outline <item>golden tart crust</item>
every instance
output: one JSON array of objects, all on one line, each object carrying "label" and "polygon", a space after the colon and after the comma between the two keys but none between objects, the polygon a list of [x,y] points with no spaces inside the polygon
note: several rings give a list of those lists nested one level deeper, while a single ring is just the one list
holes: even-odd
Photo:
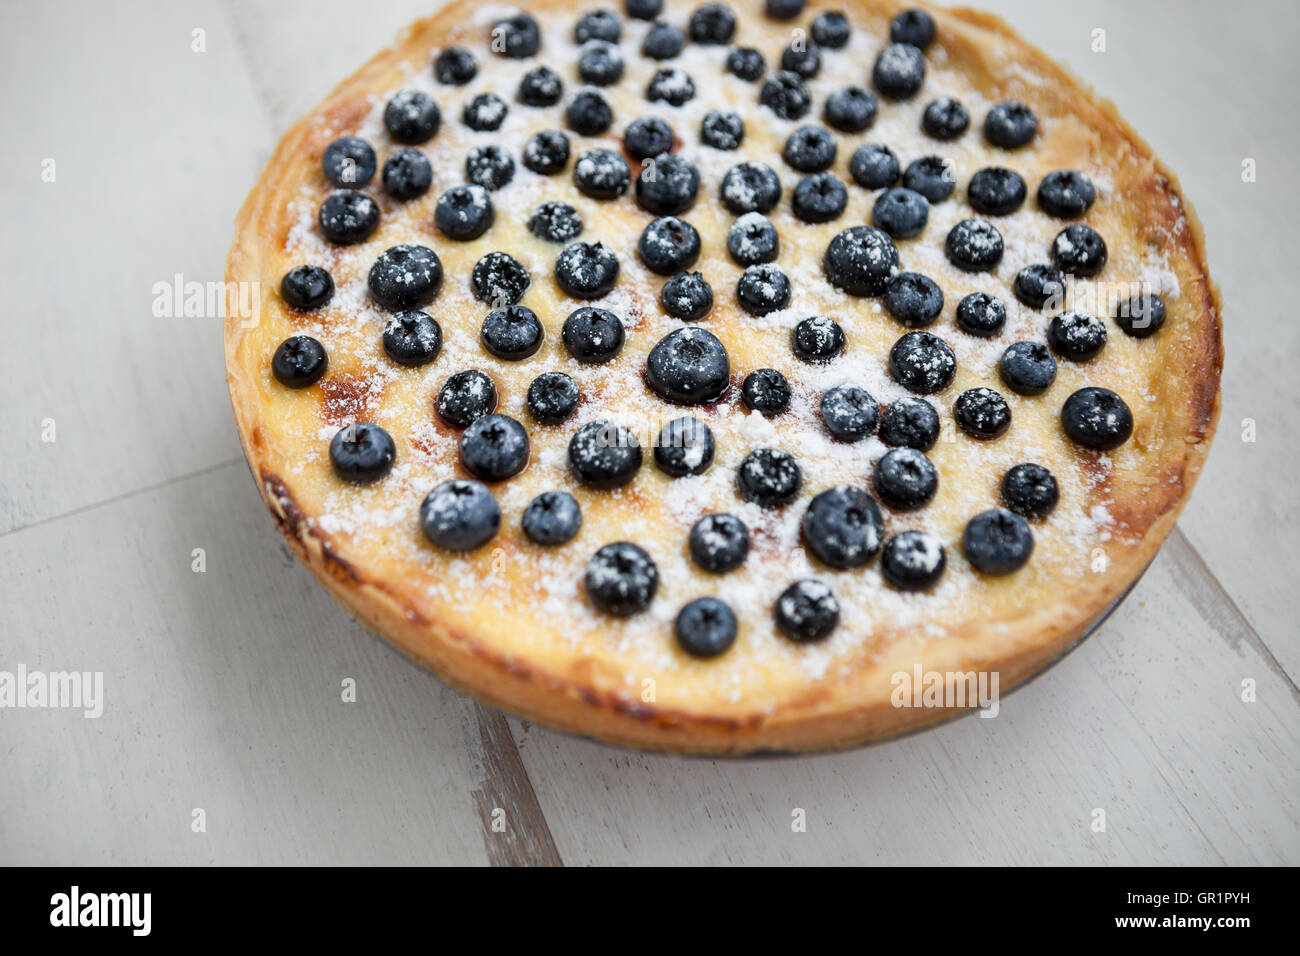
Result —
[{"label": "golden tart crust", "polygon": [[[869,86],[871,65],[901,5],[883,0],[815,2],[793,24],[762,17],[757,0],[739,2],[736,44],[758,47],[771,67],[796,29],[821,11],[844,10],[854,28],[844,51],[824,51],[822,73],[811,82],[814,110],[798,123],[757,107],[758,85],[722,73],[727,48],[688,45],[681,58],[656,64],[638,54],[646,24],[624,19],[625,78],[606,91],[615,125],[604,137],[571,136],[572,156],[564,172],[549,179],[518,164],[523,142],[536,129],[564,129],[563,106],[534,110],[513,101],[525,70],[546,63],[565,79],[565,99],[578,87],[573,5],[535,0],[520,5],[539,18],[543,46],[536,57],[515,61],[487,51],[491,22],[512,8],[457,2],[412,25],[286,133],[239,214],[227,283],[257,283],[255,321],[240,315],[238,285],[231,285],[226,333],[228,381],[237,425],[252,472],[290,547],[342,605],[409,655],[473,696],[554,727],[638,748],[739,754],[758,750],[828,749],[895,734],[951,715],[943,708],[895,708],[890,701],[896,672],[997,670],[1003,693],[1063,654],[1138,578],[1173,525],[1206,456],[1218,415],[1222,349],[1218,294],[1206,267],[1202,229],[1174,177],[1108,103],[1098,99],[994,16],[922,6],[935,17],[936,42],[926,51],[927,77],[921,93],[900,104],[882,100],[875,125],[861,135],[840,135],[834,172],[849,186],[849,208],[831,224],[800,224],[789,212],[796,174],[780,161],[787,133],[818,119],[826,94],[842,84]],[[819,262],[829,239],[848,226],[868,223],[874,194],[851,183],[848,157],[861,142],[888,144],[904,163],[930,152],[956,165],[957,189],[917,239],[898,240],[902,267],[934,277],[946,294],[942,317],[930,329],[958,350],[957,380],[932,400],[947,425],[958,394],[978,384],[999,390],[1012,406],[1013,426],[1000,440],[979,444],[960,433],[946,435],[929,454],[941,474],[936,500],[920,513],[885,513],[886,534],[921,527],[939,535],[947,546],[948,572],[932,592],[903,595],[882,581],[878,561],[852,572],[817,565],[801,546],[797,526],[810,496],[834,483],[870,488],[870,464],[885,450],[877,440],[841,446],[816,420],[816,401],[833,384],[860,384],[884,404],[904,394],[884,369],[890,345],[906,330],[884,313],[878,299],[856,299],[832,290]],[[621,148],[621,132],[637,116],[664,116],[701,172],[700,201],[682,216],[699,230],[715,307],[702,323],[727,345],[734,386],[716,407],[670,408],[650,393],[641,380],[648,349],[680,323],[661,312],[656,298],[663,281],[637,262],[634,243],[650,216],[630,196],[598,203],[575,190],[572,163],[589,147]],[[1038,211],[1033,194],[1043,176],[1056,168],[1086,172],[1098,187],[1097,202],[1083,219],[1107,239],[1110,260],[1098,281],[1141,282],[1164,293],[1169,317],[1160,333],[1139,341],[1121,333],[1103,306],[1110,341],[1097,360],[1060,365],[1056,383],[1042,397],[1021,398],[1001,386],[996,358],[1011,340],[1042,340],[1048,317],[1017,305],[1009,286],[1017,268],[1046,260],[1048,242],[1065,224]],[[431,401],[449,374],[478,367],[494,377],[500,411],[528,427],[533,452],[527,469],[492,489],[503,509],[502,531],[486,547],[452,555],[430,545],[418,528],[423,495],[447,477],[466,477],[456,457],[459,434],[436,419]],[[433,188],[424,197],[401,204],[383,194],[379,174],[365,190],[382,208],[374,236],[357,247],[325,243],[315,226],[315,210],[332,189],[319,168],[322,151],[336,136],[364,136],[382,160],[396,147],[379,118],[396,90],[428,90],[442,108],[442,130],[421,148],[435,167]],[[551,276],[559,246],[532,237],[527,214],[543,200],[566,200],[582,212],[586,227],[579,239],[600,240],[618,252],[620,283],[603,304],[625,318],[628,344],[614,363],[579,367],[565,353],[559,335],[570,301]],[[783,243],[779,261],[795,291],[791,310],[756,320],[737,308],[725,232],[735,218],[718,201],[719,178],[743,160],[766,162],[785,187],[771,216]],[[418,242],[438,251],[447,278],[428,311],[443,327],[444,349],[420,370],[396,367],[379,347],[385,312],[369,300],[364,280],[378,253],[401,242]],[[1034,523],[1035,553],[1024,569],[993,579],[976,573],[961,555],[961,531],[971,516],[998,504],[998,482],[1011,463],[1033,460],[1049,466],[1061,484],[1061,503],[1049,519]],[[475,261],[490,251],[506,251],[529,267],[532,284],[522,302],[541,318],[547,335],[541,351],[523,363],[494,360],[477,341],[486,307],[469,294],[468,277]],[[1017,169],[1031,192],[1021,211],[994,219],[1007,245],[1002,265],[982,276],[956,272],[942,256],[948,227],[971,214],[964,187],[976,169],[998,164]],[[433,226],[434,203],[446,188],[464,182],[464,154],[473,145],[498,143],[511,149],[518,165],[514,182],[493,194],[497,222],[481,239],[448,242]],[[600,615],[580,587],[584,565],[597,547],[631,539],[653,555],[662,578],[650,610],[627,620]],[[633,483],[615,492],[583,489],[567,474],[564,449],[579,424],[609,416],[638,429],[647,461]],[[1073,447],[1059,423],[1060,404],[1076,388],[1095,384],[1118,392],[1134,411],[1133,437],[1104,455]],[[815,576],[834,588],[842,610],[840,627],[819,645],[794,645],[773,627],[772,602],[790,581]],[[735,497],[735,465],[746,452],[767,445],[794,453],[805,470],[799,500],[774,513],[742,503]],[[340,482],[331,470],[327,446],[336,428],[354,420],[377,422],[394,436],[398,464],[371,487]],[[737,643],[723,657],[690,659],[672,640],[672,618],[686,601],[708,593],[727,599],[740,619]],[[708,511],[733,511],[750,523],[753,548],[745,566],[715,577],[693,567],[685,539],[695,518]],[[719,452],[710,472],[674,482],[654,467],[649,445],[660,424],[694,413],[711,425]],[[518,516],[533,495],[555,487],[572,491],[584,509],[577,539],[549,550],[531,544],[521,533]],[[573,374],[584,393],[574,420],[552,427],[531,422],[522,401],[531,378],[548,369]],[[329,352],[326,378],[306,390],[284,389],[269,373],[274,348],[292,333],[316,336]],[[850,342],[841,363],[807,367],[792,357],[789,329],[800,316],[828,314],[844,326]],[[1026,102],[1040,118],[1035,143],[1014,152],[988,146],[979,130],[989,105],[1011,98]],[[748,413],[737,400],[742,373],[769,365],[785,372],[797,392],[791,412],[772,420]],[[278,296],[279,280],[291,267],[309,262],[329,269],[337,286],[333,300],[317,313],[293,313]],[[953,326],[953,309],[967,291],[988,290],[1008,307],[1007,327],[993,340],[976,340]],[[971,108],[971,129],[954,144],[925,140],[917,130],[924,103],[945,92]],[[742,113],[747,137],[738,152],[723,153],[699,145],[698,120],[714,107]],[[643,96],[646,81],[661,66],[682,66],[695,79],[696,99],[678,109]],[[477,79],[463,88],[436,84],[430,58],[447,45],[467,46],[480,61]],[[470,96],[494,90],[511,104],[498,133],[469,133],[459,119]],[[669,1],[663,17],[683,27],[694,5]]]}]

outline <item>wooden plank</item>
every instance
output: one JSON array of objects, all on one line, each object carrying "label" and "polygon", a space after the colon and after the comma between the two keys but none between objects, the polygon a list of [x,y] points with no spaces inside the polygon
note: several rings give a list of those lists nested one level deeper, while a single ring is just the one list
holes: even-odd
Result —
[{"label": "wooden plank", "polygon": [[[483,826],[471,792],[483,778],[484,758],[476,706],[419,669],[349,618],[286,551],[241,463],[82,514],[0,537],[0,580],[11,599],[0,605],[3,669],[103,671],[105,706],[98,720],[65,710],[0,711],[0,751],[7,769],[0,790],[0,860],[37,864],[259,864],[486,863]],[[190,832],[195,807],[206,811],[206,833]],[[194,548],[205,549],[206,572],[192,571]],[[355,702],[344,701],[344,680],[355,680]]]},{"label": "wooden plank", "polygon": [[[1005,700],[997,719],[966,718],[928,733],[852,753],[798,759],[718,761],[629,754],[516,722],[516,738],[563,858],[570,864],[936,863],[941,864],[1216,864],[1293,863],[1300,859],[1299,709],[1286,680],[1246,640],[1231,646],[1205,621],[1180,588],[1181,572],[1170,556],[1162,554],[1129,600],[1103,628],[1062,664]],[[1258,701],[1242,703],[1240,681],[1256,680]],[[1091,831],[1094,809],[1106,811],[1106,833]],[[791,831],[796,808],[807,814],[807,832]]]},{"label": "wooden plank", "polygon": [[[239,454],[225,392],[220,318],[154,316],[154,284],[173,282],[177,273],[194,282],[221,281],[234,215],[270,145],[270,132],[215,3],[108,5],[54,1],[24,10],[22,28],[0,31],[0,104],[8,130],[0,145],[0,161],[10,173],[0,183],[6,226],[0,237],[9,320],[0,395],[8,430],[5,468],[0,474],[0,532],[223,462]],[[191,51],[195,29],[205,30],[206,52]],[[54,182],[42,181],[45,160],[53,160]],[[54,442],[43,441],[46,420],[54,421]],[[58,37],[54,45],[31,42],[33,37]]]},{"label": "wooden plank", "polygon": [[356,6],[344,0],[276,0],[272,16],[265,0],[224,0],[225,15],[244,55],[246,69],[275,128],[281,131],[311,109],[337,85],[380,50],[390,44],[398,31],[417,19],[430,15],[443,5],[439,0],[395,0],[367,8],[365,17],[356,16]]},{"label": "wooden plank", "polygon": [[480,703],[475,709],[481,739],[485,778],[473,795],[484,824],[484,840],[488,856],[493,866],[563,866],[512,735],[504,713]]}]

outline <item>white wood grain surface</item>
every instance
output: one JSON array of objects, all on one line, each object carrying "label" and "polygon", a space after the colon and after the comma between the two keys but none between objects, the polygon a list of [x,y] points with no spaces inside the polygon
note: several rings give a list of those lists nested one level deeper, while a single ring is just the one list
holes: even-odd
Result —
[{"label": "white wood grain surface", "polygon": [[[281,131],[405,24],[437,4],[398,0],[358,13],[355,3],[259,0],[109,5],[62,0],[3,12],[0,98],[10,131],[0,142],[6,227],[0,237],[10,344],[0,355],[0,398],[10,436],[0,471],[0,668],[103,670],[106,710],[98,721],[60,710],[0,710],[0,863],[945,863],[1300,863],[1300,648],[1294,575],[1300,560],[1296,491],[1300,331],[1282,293],[1294,274],[1287,231],[1300,217],[1294,182],[1297,6],[1283,1],[1241,8],[1209,2],[988,3],[1023,33],[1112,99],[1177,172],[1206,225],[1212,269],[1228,306],[1223,425],[1205,473],[1176,533],[1130,598],[1098,633],[1048,674],[1004,700],[997,720],[970,719],[861,752],[809,758],[718,761],[631,754],[503,718],[446,688],[349,620],[288,554],[263,509],[239,453],[224,387],[218,320],[154,317],[153,283],[172,279],[220,280],[234,213]],[[489,827],[494,807],[506,809],[506,832]],[[1092,53],[1093,30],[1106,30],[1107,52]],[[1257,182],[1241,181],[1244,159],[1256,160]],[[206,572],[192,571],[193,548],[205,549]],[[206,833],[191,831],[194,809],[206,812]],[[1242,419],[1253,419],[1258,440],[1242,441]],[[56,182],[41,181],[43,160],[55,160]],[[356,681],[356,703],[342,701],[344,680]],[[54,419],[57,441],[41,441],[44,420]],[[1096,809],[1106,811],[1106,832],[1090,828]],[[790,827],[797,808],[807,815],[806,833]],[[1255,702],[1242,702],[1245,679],[1256,682]],[[194,30],[203,30],[206,52],[192,52]]]}]

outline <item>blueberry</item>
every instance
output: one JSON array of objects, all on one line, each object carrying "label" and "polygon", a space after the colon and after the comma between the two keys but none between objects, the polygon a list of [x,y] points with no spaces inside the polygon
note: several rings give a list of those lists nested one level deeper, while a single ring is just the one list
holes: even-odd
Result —
[{"label": "blueberry", "polygon": [[883,293],[890,279],[897,271],[899,259],[897,249],[888,234],[874,227],[854,226],[837,234],[828,245],[822,264],[824,274],[834,287],[855,296],[877,296]]},{"label": "blueberry", "polygon": [[701,242],[698,231],[690,224],[674,216],[662,216],[647,224],[637,243],[638,254],[647,268],[660,275],[670,275],[690,268],[700,258]]},{"label": "blueberry", "polygon": [[998,299],[986,293],[980,292],[973,292],[964,297],[957,306],[955,317],[958,328],[971,335],[984,338],[991,337],[998,334],[1005,324],[1006,314],[1005,305]]},{"label": "blueberry", "polygon": [[642,463],[642,450],[634,434],[625,428],[607,420],[596,420],[581,427],[571,439],[568,450],[569,463],[576,476],[583,484],[597,489],[608,490],[624,486],[633,480]]},{"label": "blueberry", "polygon": [[1029,107],[1018,101],[1005,101],[993,107],[986,116],[984,126],[985,137],[993,145],[1008,149],[1014,149],[1025,145],[1033,139],[1038,127],[1037,118]]},{"label": "blueberry", "polygon": [[341,190],[330,194],[321,205],[318,215],[318,222],[322,235],[330,242],[343,245],[357,244],[369,238],[378,227],[380,216],[379,206],[370,197],[354,190]]},{"label": "blueberry", "polygon": [[629,123],[624,133],[623,140],[625,150],[636,160],[641,161],[672,151],[676,142],[674,132],[669,124],[661,118],[652,116],[638,118]]},{"label": "blueberry", "polygon": [[555,268],[555,278],[563,291],[574,298],[585,299],[601,298],[609,293],[616,283],[619,273],[618,259],[612,251],[601,242],[591,243],[578,241],[567,245],[557,257]]},{"label": "blueberry", "polygon": [[425,93],[415,90],[403,90],[396,94],[387,104],[384,114],[384,124],[391,137],[399,143],[410,145],[426,142],[438,132],[441,122],[441,113],[436,103]]},{"label": "blueberry", "polygon": [[765,0],[764,11],[768,17],[779,20],[790,20],[800,15],[804,9],[806,0]]},{"label": "blueberry", "polygon": [[629,17],[642,20],[652,20],[662,12],[663,0],[624,0],[624,8]]},{"label": "blueberry", "polygon": [[703,318],[711,311],[714,301],[711,287],[699,272],[682,272],[670,277],[661,290],[660,299],[661,304],[667,314],[686,321],[696,321]]},{"label": "blueberry", "polygon": [[939,203],[948,198],[954,191],[956,182],[955,171],[951,163],[942,157],[931,155],[913,160],[905,169],[902,182],[905,187],[920,193],[931,203]]},{"label": "blueberry", "polygon": [[433,176],[431,164],[424,154],[414,149],[402,149],[394,152],[385,162],[382,172],[382,181],[386,192],[395,199],[402,201],[418,198],[431,188]]},{"label": "blueberry", "polygon": [[567,421],[576,411],[580,398],[580,391],[575,381],[565,373],[552,371],[540,374],[530,384],[526,394],[526,407],[532,417],[541,424],[556,425]]},{"label": "blueberry", "polygon": [[778,176],[768,165],[757,162],[745,162],[732,167],[724,176],[720,188],[721,199],[728,210],[736,216],[749,212],[769,213],[780,200],[782,189]]},{"label": "blueberry", "polygon": [[1032,532],[1024,518],[1001,508],[994,508],[974,516],[968,523],[963,535],[963,550],[967,559],[978,571],[991,575],[1005,575],[1020,569],[1032,555],[1034,544]]},{"label": "blueberry", "polygon": [[1001,499],[1006,508],[1028,519],[1042,519],[1051,514],[1059,501],[1059,486],[1051,471],[1039,464],[1027,462],[1013,466],[1003,478],[1000,487]]},{"label": "blueberry", "polygon": [[516,94],[517,100],[527,106],[537,108],[551,107],[558,103],[562,97],[564,84],[560,76],[553,70],[548,67],[540,66],[526,73],[521,79]]},{"label": "blueberry", "polygon": [[922,591],[934,586],[942,576],[946,567],[946,552],[939,538],[931,534],[916,530],[907,530],[895,535],[886,541],[881,556],[881,568],[883,577],[896,588],[907,591]]},{"label": "blueberry", "polygon": [[333,185],[348,189],[359,189],[370,181],[376,170],[376,155],[369,143],[358,137],[346,136],[335,140],[326,147],[322,159],[322,169],[325,176]]},{"label": "blueberry", "polygon": [[1061,419],[1065,432],[1076,443],[1090,449],[1108,451],[1120,446],[1130,438],[1134,427],[1132,412],[1122,398],[1114,392],[1101,387],[1084,387],[1069,396],[1062,408]]},{"label": "blueberry", "polygon": [[930,102],[922,113],[921,128],[930,137],[943,141],[949,141],[957,139],[969,128],[970,118],[969,110],[959,101],[949,96],[941,96]]},{"label": "blueberry", "polygon": [[900,165],[896,156],[887,146],[876,144],[867,144],[857,148],[852,155],[849,168],[851,176],[858,185],[866,189],[874,190],[893,186],[900,178]]},{"label": "blueberry", "polygon": [[920,9],[911,9],[900,12],[892,19],[890,27],[891,42],[908,44],[920,50],[924,50],[932,44],[936,35],[936,27],[931,15]]},{"label": "blueberry", "polygon": [[490,191],[502,188],[512,180],[515,172],[515,160],[507,148],[496,145],[474,147],[467,155],[465,166],[466,179]]},{"label": "blueberry", "polygon": [[530,170],[541,175],[552,175],[562,170],[568,162],[570,151],[569,138],[563,132],[556,130],[544,130],[533,134],[526,142],[523,152],[523,164]]},{"label": "blueberry", "polygon": [[746,407],[767,417],[772,417],[785,411],[789,406],[792,395],[791,387],[783,374],[775,369],[765,368],[756,370],[748,374],[742,383],[742,400]]},{"label": "blueberry", "polygon": [[718,401],[729,385],[730,365],[726,350],[720,340],[709,331],[699,328],[684,328],[669,333],[652,348],[646,359],[647,383],[654,392],[667,401],[678,404],[699,405]]},{"label": "blueberry", "polygon": [[460,443],[460,457],[463,465],[469,473],[484,481],[501,481],[518,474],[527,464],[530,447],[526,431],[518,421],[505,415],[491,414],[477,419],[466,428]]},{"label": "blueberry", "polygon": [[424,498],[420,511],[420,523],[425,536],[435,545],[453,551],[469,551],[484,545],[495,536],[501,521],[500,508],[488,488],[476,480],[452,479],[438,485]]},{"label": "blueberry", "polygon": [[1051,172],[1041,181],[1037,193],[1038,206],[1050,215],[1065,219],[1076,218],[1083,215],[1090,209],[1096,198],[1095,189],[1088,177],[1078,172],[1065,170]]},{"label": "blueberry", "polygon": [[490,132],[498,130],[504,121],[509,109],[505,100],[493,93],[483,93],[475,96],[464,105],[462,112],[462,122],[473,131]]},{"label": "blueberry", "polygon": [[968,272],[988,271],[996,267],[1001,260],[1004,249],[1003,239],[998,229],[984,219],[966,219],[957,223],[949,232],[945,241],[945,252],[949,261],[958,268]]},{"label": "blueberry", "polygon": [[842,12],[834,11],[820,13],[813,20],[810,29],[810,33],[814,41],[820,46],[832,49],[842,49],[847,43],[851,34],[851,27],[848,20]]},{"label": "blueberry", "polygon": [[388,249],[379,255],[369,271],[368,286],[372,297],[383,307],[393,310],[408,310],[428,304],[437,296],[443,282],[443,269],[438,255],[431,248],[414,244],[402,244]]},{"label": "blueberry", "polygon": [[873,434],[878,426],[879,410],[877,402],[866,390],[856,386],[836,386],[824,391],[820,401],[820,413],[828,431],[838,440],[851,443],[859,441]]},{"label": "blueberry", "polygon": [[791,297],[790,283],[784,272],[771,263],[748,266],[737,281],[737,299],[747,313],[760,317],[788,307]]},{"label": "blueberry", "polygon": [[846,86],[832,92],[827,99],[823,111],[824,120],[833,128],[846,133],[859,133],[870,127],[876,117],[878,106],[875,96],[863,87],[857,86]]},{"label": "blueberry", "polygon": [[509,17],[497,21],[493,24],[489,36],[489,42],[491,51],[507,58],[520,59],[532,56],[538,51],[541,41],[540,29],[535,19],[527,13],[520,11]]},{"label": "blueberry", "polygon": [[794,131],[785,141],[782,155],[787,165],[798,171],[806,173],[820,172],[830,168],[834,163],[837,152],[837,145],[835,139],[825,128],[818,126],[804,126]]},{"label": "blueberry", "polygon": [[647,85],[645,96],[649,102],[664,102],[678,108],[695,97],[694,83],[686,72],[677,68],[657,70]]},{"label": "blueberry", "polygon": [[844,332],[840,324],[831,319],[820,315],[801,320],[793,329],[791,335],[792,350],[797,357],[806,362],[817,364],[828,363],[842,353],[846,342]]},{"label": "blueberry", "polygon": [[382,334],[382,344],[386,353],[394,362],[407,367],[418,367],[433,361],[439,353],[442,345],[442,332],[439,324],[427,313],[419,311],[402,311],[389,317]]},{"label": "blueberry", "polygon": [[280,285],[280,295],[288,306],[298,311],[313,311],[324,306],[332,299],[335,287],[330,273],[322,267],[309,265],[301,265],[292,269],[283,276]]},{"label": "blueberry", "polygon": [[1104,239],[1091,227],[1082,223],[1076,223],[1061,231],[1054,240],[1051,247],[1051,257],[1054,264],[1067,274],[1086,278],[1095,276],[1107,263],[1108,253]]},{"label": "blueberry", "polygon": [[382,478],[390,471],[396,456],[396,445],[388,432],[374,424],[359,422],[344,426],[334,435],[329,447],[330,458],[336,475],[342,479],[356,483],[370,483]]},{"label": "blueberry", "polygon": [[977,171],[972,177],[968,187],[968,199],[973,209],[981,214],[1001,216],[1011,214],[1021,207],[1027,197],[1027,186],[1020,174],[1012,170],[1001,167],[989,167]]},{"label": "blueberry", "polygon": [[643,167],[637,177],[635,191],[638,204],[647,211],[660,216],[672,216],[684,212],[693,206],[697,197],[700,180],[698,171],[692,163],[684,158],[674,154],[665,153],[659,155]]},{"label": "blueberry", "polygon": [[617,152],[606,148],[597,148],[586,151],[574,164],[573,179],[579,191],[585,195],[598,200],[611,200],[623,195],[627,190],[631,180],[631,172],[627,163]]},{"label": "blueberry", "polygon": [[737,47],[730,51],[726,60],[726,68],[729,73],[743,80],[752,82],[760,78],[765,71],[765,62],[761,52],[753,48],[745,47]]},{"label": "blueberry", "polygon": [[940,431],[940,423],[938,413],[928,402],[922,399],[909,397],[900,399],[887,406],[881,416],[879,437],[887,446],[912,448],[924,452],[932,448],[937,441]]},{"label": "blueberry", "polygon": [[562,331],[562,341],[569,354],[582,364],[602,364],[615,358],[623,347],[625,336],[623,324],[615,313],[604,309],[589,307],[582,307],[572,312],[565,320]]},{"label": "blueberry", "polygon": [[848,201],[847,189],[839,179],[829,172],[821,172],[807,175],[797,184],[792,197],[792,210],[798,219],[807,223],[820,223],[832,221],[843,213]]},{"label": "blueberry", "polygon": [[598,86],[607,86],[615,84],[622,78],[625,68],[624,58],[616,45],[600,40],[592,40],[585,45],[578,59],[578,71],[582,81]]},{"label": "blueberry", "polygon": [[1063,358],[1078,362],[1087,361],[1099,355],[1107,342],[1107,332],[1104,324],[1095,316],[1070,309],[1054,317],[1049,324],[1047,334],[1048,344],[1055,353]]},{"label": "blueberry", "polygon": [[838,624],[840,615],[839,606],[831,589],[820,580],[806,579],[794,583],[784,590],[777,599],[774,610],[775,623],[785,637],[799,643],[817,642],[828,637]]},{"label": "blueberry", "polygon": [[274,376],[284,386],[297,389],[312,385],[324,375],[328,366],[328,359],[324,348],[319,341],[307,335],[295,335],[284,340],[275,351],[271,364]]},{"label": "blueberry", "polygon": [[872,224],[888,233],[893,238],[908,238],[916,236],[923,232],[928,221],[929,211],[929,201],[920,193],[908,188],[894,187],[883,190],[876,199],[872,211]]},{"label": "blueberry", "polygon": [[485,318],[480,332],[483,345],[495,357],[510,361],[518,361],[534,355],[541,347],[544,333],[542,325],[533,310],[523,306],[510,305],[492,311]]},{"label": "blueberry", "polygon": [[803,118],[811,109],[811,93],[800,75],[792,71],[780,70],[765,81],[760,89],[759,100],[760,104],[767,107],[783,119],[796,120]]},{"label": "blueberry", "polygon": [[820,71],[821,63],[820,51],[816,44],[803,40],[792,43],[783,50],[780,60],[781,69],[795,73],[806,79],[811,79]]},{"label": "blueberry", "polygon": [[583,136],[597,136],[606,132],[613,123],[613,112],[605,98],[595,91],[585,90],[577,93],[569,102],[565,111],[566,121],[571,129]]},{"label": "blueberry", "polygon": [[488,191],[479,185],[471,184],[453,187],[440,196],[435,209],[435,223],[442,234],[451,240],[468,241],[478,238],[490,228],[495,218],[494,210]]},{"label": "blueberry", "polygon": [[957,364],[955,353],[945,341],[929,332],[913,331],[902,336],[891,349],[889,357],[889,368],[893,378],[910,391],[917,394],[933,394],[944,390],[951,384],[955,376]]},{"label": "blueberry", "polygon": [[1153,293],[1142,293],[1121,301],[1118,305],[1115,321],[1125,334],[1137,338],[1145,338],[1151,336],[1163,326],[1166,318],[1166,306],[1161,296]]},{"label": "blueberry", "polygon": [[672,420],[662,428],[657,437],[654,449],[655,463],[663,473],[675,478],[701,474],[709,468],[714,461],[715,445],[713,434],[707,425],[698,419],[689,416]]},{"label": "blueberry", "polygon": [[441,51],[434,61],[434,75],[439,82],[445,85],[463,86],[472,80],[477,74],[478,69],[476,60],[472,53],[460,47],[451,47]]},{"label": "blueberry", "polygon": [[682,608],[674,621],[674,636],[682,650],[694,657],[704,659],[716,657],[726,652],[733,644],[736,638],[737,624],[735,616],[728,605],[715,597],[702,597],[691,601]]},{"label": "blueberry", "polygon": [[521,522],[524,533],[533,543],[544,546],[556,546],[566,543],[574,538],[580,529],[582,519],[581,510],[576,500],[570,493],[563,491],[547,491],[535,496],[523,510]]},{"label": "blueberry", "polygon": [[630,617],[647,609],[658,589],[659,577],[656,565],[648,553],[637,545],[627,542],[618,542],[603,546],[590,559],[584,577],[584,587],[592,604],[599,610],[616,617]]},{"label": "blueberry", "polygon": [[874,63],[872,74],[872,83],[877,92],[890,99],[897,100],[910,98],[920,90],[925,78],[925,63],[920,51],[910,44],[893,43],[883,49]]},{"label": "blueberry", "polygon": [[551,201],[542,204],[531,214],[528,225],[531,233],[541,239],[552,242],[567,242],[577,237],[582,231],[584,226],[582,218],[576,209],[566,203],[558,201]]},{"label": "blueberry", "polygon": [[776,259],[779,251],[779,237],[776,229],[766,217],[755,211],[739,217],[728,231],[727,246],[730,256],[738,265],[747,266],[771,262]]},{"label": "blueberry", "polygon": [[841,570],[859,567],[869,562],[880,550],[883,528],[883,520],[878,506],[866,493],[855,487],[840,485],[820,492],[810,501],[802,522],[802,537],[812,552],[825,564]]},{"label": "blueberry", "polygon": [[792,456],[778,449],[762,448],[747,454],[741,461],[737,471],[737,489],[741,498],[767,509],[780,507],[790,502],[798,493],[802,485],[802,475],[800,467]]},{"label": "blueberry", "polygon": [[655,60],[665,60],[674,58],[680,54],[685,44],[685,35],[677,26],[663,22],[658,22],[651,27],[644,37],[641,49],[642,55]]},{"label": "blueberry", "polygon": [[1015,393],[1026,396],[1039,395],[1052,385],[1056,376],[1057,365],[1048,348],[1041,343],[1029,341],[1018,341],[1007,347],[999,361],[999,371],[1002,381]]},{"label": "blueberry", "polygon": [[888,507],[896,511],[913,511],[928,505],[937,493],[939,478],[938,471],[924,452],[910,447],[899,447],[891,450],[877,461],[873,471],[873,487],[881,501]]},{"label": "blueberry", "polygon": [[582,44],[589,40],[596,39],[616,43],[621,39],[621,22],[611,10],[599,9],[583,14],[575,24],[573,37],[575,43]]},{"label": "blueberry", "polygon": [[697,520],[692,527],[688,539],[688,546],[693,561],[704,570],[716,573],[725,573],[741,566],[747,557],[750,545],[749,531],[743,521],[731,514],[721,513],[706,515]]},{"label": "blueberry", "polygon": [[997,392],[986,387],[977,387],[961,392],[954,405],[953,414],[957,425],[970,437],[983,441],[995,439],[1006,433],[1011,423],[1011,413],[1005,399]]},{"label": "blueberry", "polygon": [[449,377],[440,389],[435,404],[436,411],[443,420],[454,427],[465,428],[477,420],[493,412],[498,402],[497,391],[491,378],[481,371],[472,369],[456,373]]},{"label": "blueberry", "polygon": [[943,292],[933,280],[920,274],[911,272],[901,272],[891,280],[885,292],[883,300],[887,312],[896,320],[909,327],[918,328],[930,325],[938,318],[943,306]]},{"label": "blueberry", "polygon": [[703,45],[724,45],[730,42],[735,32],[736,20],[734,13],[725,5],[718,3],[708,3],[697,8],[690,17],[688,29],[692,42]]},{"label": "blueberry", "polygon": [[1032,309],[1041,309],[1047,306],[1053,309],[1061,308],[1065,301],[1066,287],[1065,276],[1059,269],[1044,263],[1035,263],[1022,268],[1013,279],[1013,291],[1018,301]]},{"label": "blueberry", "polygon": [[715,149],[731,151],[738,148],[743,140],[745,131],[743,121],[737,112],[727,110],[713,110],[706,114],[701,123],[700,136],[702,144]]}]

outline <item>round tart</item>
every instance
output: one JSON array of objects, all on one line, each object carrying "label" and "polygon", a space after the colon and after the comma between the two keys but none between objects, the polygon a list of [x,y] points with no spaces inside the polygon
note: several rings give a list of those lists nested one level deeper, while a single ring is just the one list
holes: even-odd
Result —
[{"label": "round tart", "polygon": [[1206,268],[1202,232],[1174,177],[1116,113],[992,16],[883,2],[687,4],[641,0],[621,9],[537,1],[517,9],[457,1],[411,27],[286,133],[240,213],[226,279],[256,289],[257,315],[228,318],[225,343],[231,397],[244,450],[267,503],[291,547],[345,608],[464,692],[554,727],[632,746],[713,753],[829,748],[883,737],[948,716],[963,703],[942,696],[919,708],[897,690],[915,675],[996,673],[1003,693],[1059,657],[1134,583],[1172,527],[1203,463],[1219,412],[1221,310]]}]

